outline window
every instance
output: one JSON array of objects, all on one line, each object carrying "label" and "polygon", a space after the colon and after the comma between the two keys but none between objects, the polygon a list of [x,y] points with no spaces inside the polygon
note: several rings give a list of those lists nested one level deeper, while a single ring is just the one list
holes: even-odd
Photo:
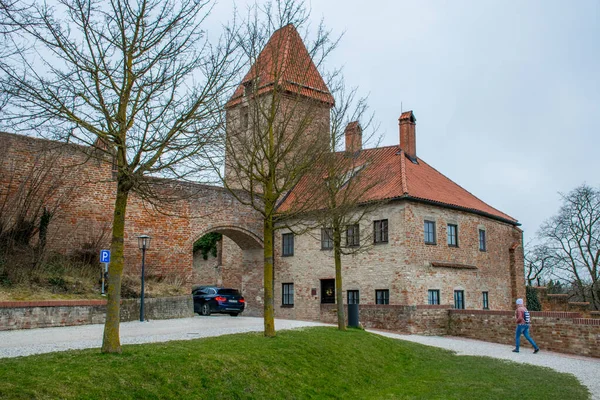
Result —
[{"label": "window", "polygon": [[234,295],[241,296],[241,293],[236,289],[231,289],[223,288],[217,290],[217,294]]},{"label": "window", "polygon": [[293,256],[294,254],[294,237],[293,233],[284,233],[286,234],[282,234],[282,256],[286,257],[289,256]]},{"label": "window", "polygon": [[335,303],[335,279],[322,279],[321,282],[321,303],[324,304],[331,303]]},{"label": "window", "polygon": [[448,246],[457,247],[458,247],[458,226],[454,224],[448,224],[447,227],[447,238]]},{"label": "window", "polygon": [[484,252],[487,250],[486,245],[486,231],[482,229],[479,229],[479,250]]},{"label": "window", "polygon": [[488,293],[489,292],[486,291],[482,292],[483,308],[484,309],[489,309],[489,298]]},{"label": "window", "polygon": [[294,284],[292,283],[283,283],[282,286],[282,305],[287,306],[293,306],[294,304]]},{"label": "window", "polygon": [[241,110],[241,128],[243,129],[247,129],[249,125],[249,116],[248,107],[243,107]]},{"label": "window", "polygon": [[349,247],[358,247],[360,244],[359,227],[358,223],[353,225],[349,225],[347,226],[346,235],[346,246]]},{"label": "window", "polygon": [[384,220],[380,220],[374,221],[374,242],[375,244],[382,243],[387,243],[388,241],[388,220],[386,219]]},{"label": "window", "polygon": [[428,304],[433,305],[439,305],[440,303],[440,291],[438,290],[428,290]]},{"label": "window", "polygon": [[325,228],[321,229],[321,249],[324,250],[329,250],[333,248],[333,232],[332,228]]},{"label": "window", "polygon": [[464,297],[464,291],[462,290],[455,290],[454,293],[454,308],[457,309],[463,309],[465,308]]},{"label": "window", "polygon": [[348,290],[347,293],[347,304],[359,304],[359,290]]},{"label": "window", "polygon": [[389,304],[389,290],[387,289],[383,290],[376,290],[376,304]]},{"label": "window", "polygon": [[436,243],[435,230],[435,222],[426,220],[424,222],[424,240],[426,244],[434,244]]}]

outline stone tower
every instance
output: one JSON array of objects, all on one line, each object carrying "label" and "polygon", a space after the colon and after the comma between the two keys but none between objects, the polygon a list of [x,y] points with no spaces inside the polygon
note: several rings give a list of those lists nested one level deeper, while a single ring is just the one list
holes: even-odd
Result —
[{"label": "stone tower", "polygon": [[[232,157],[230,153],[244,154],[254,147],[257,141],[265,140],[266,132],[271,128],[275,133],[278,149],[283,152],[285,146],[290,145],[290,140],[295,140],[294,147],[313,145],[315,140],[328,145],[330,117],[330,110],[334,103],[333,97],[319,72],[295,27],[290,24],[275,31],[226,105],[226,116],[228,143],[226,152],[225,177],[230,187],[238,188],[242,187],[241,181],[245,179],[244,174],[238,175],[235,171],[240,168],[240,156]],[[293,163],[294,151],[286,155],[289,163]]]}]

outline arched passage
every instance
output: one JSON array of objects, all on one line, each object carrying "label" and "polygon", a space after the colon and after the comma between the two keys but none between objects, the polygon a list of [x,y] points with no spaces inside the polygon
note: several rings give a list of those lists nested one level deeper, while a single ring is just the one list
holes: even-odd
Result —
[{"label": "arched passage", "polygon": [[263,249],[263,240],[256,234],[244,228],[233,226],[218,226],[216,227],[212,227],[201,234],[199,237],[209,233],[219,233],[229,238],[242,250],[248,250]]},{"label": "arched passage", "polygon": [[194,280],[193,285],[210,285],[234,288],[240,290],[246,299],[246,306],[245,315],[260,315],[262,308],[262,292],[263,270],[262,266],[263,252],[263,243],[262,238],[252,231],[236,226],[222,225],[224,226],[213,226],[202,231],[196,240],[210,234],[217,233],[222,234],[222,239],[216,244],[217,256],[209,255],[207,259],[203,258],[199,251],[194,252]]}]

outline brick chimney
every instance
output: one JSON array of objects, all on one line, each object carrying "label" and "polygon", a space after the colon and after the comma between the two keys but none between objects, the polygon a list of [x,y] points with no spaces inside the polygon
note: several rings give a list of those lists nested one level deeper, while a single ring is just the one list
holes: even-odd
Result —
[{"label": "brick chimney", "polygon": [[354,121],[347,124],[345,131],[345,140],[346,152],[354,154],[355,153],[362,150],[362,129],[358,121]]},{"label": "brick chimney", "polygon": [[412,111],[408,111],[402,113],[399,119],[400,147],[411,160],[411,161],[415,162],[417,161],[416,148],[416,119]]}]

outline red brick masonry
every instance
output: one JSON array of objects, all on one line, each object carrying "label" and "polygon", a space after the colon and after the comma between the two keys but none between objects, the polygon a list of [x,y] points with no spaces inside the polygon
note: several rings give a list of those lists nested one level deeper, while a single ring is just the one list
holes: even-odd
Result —
[{"label": "red brick masonry", "polygon": [[[542,350],[547,350],[559,352],[600,358],[600,319],[586,318],[581,318],[581,314],[572,312],[531,312],[532,322],[530,331],[533,338]],[[515,325],[513,311],[457,310],[448,310],[449,322],[448,334],[504,344],[514,344]],[[528,342],[522,338],[521,345],[531,348]]]},{"label": "red brick masonry", "polygon": [[[514,311],[464,310],[449,309],[449,305],[418,305],[414,306],[392,305],[359,305],[359,320],[365,328],[383,329],[404,334],[451,335],[504,344],[514,344],[515,323],[514,322]],[[581,318],[581,313],[571,312],[531,312],[532,319],[531,334],[541,349],[558,352],[600,358],[600,318]],[[321,322],[336,323],[335,304],[321,305]],[[532,348],[527,341],[522,338],[521,343],[526,347]]]}]

